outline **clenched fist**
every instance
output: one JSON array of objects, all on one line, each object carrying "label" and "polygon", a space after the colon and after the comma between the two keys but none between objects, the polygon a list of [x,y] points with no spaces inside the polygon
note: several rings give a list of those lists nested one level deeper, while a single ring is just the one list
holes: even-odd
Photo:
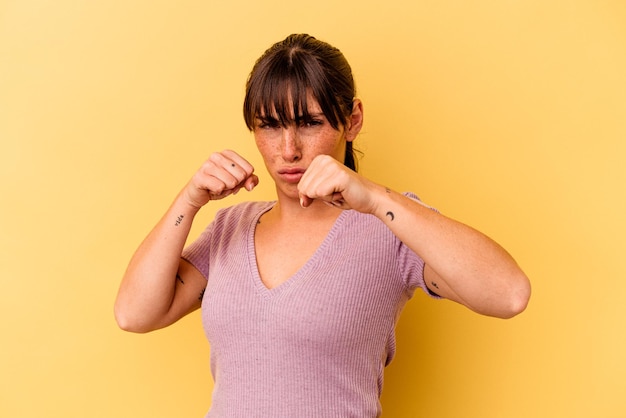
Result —
[{"label": "clenched fist", "polygon": [[188,203],[192,206],[198,208],[203,206],[211,200],[219,200],[232,194],[236,194],[241,188],[251,191],[259,182],[258,178],[254,173],[254,168],[248,161],[232,150],[226,150],[214,153],[206,160],[187,185],[184,190],[184,195]]}]

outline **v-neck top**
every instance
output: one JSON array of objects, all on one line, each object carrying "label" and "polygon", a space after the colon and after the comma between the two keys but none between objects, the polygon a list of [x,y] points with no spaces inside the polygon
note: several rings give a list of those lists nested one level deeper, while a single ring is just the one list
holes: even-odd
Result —
[{"label": "v-neck top", "polygon": [[215,219],[194,243],[185,249],[183,257],[195,266],[208,281],[202,303],[202,321],[211,349],[211,371],[215,382],[211,407],[206,417],[279,418],[376,417],[381,414],[380,397],[383,381],[383,370],[395,354],[395,328],[400,311],[418,287],[428,293],[423,277],[424,261],[406,246],[376,217],[351,210],[343,211],[322,243],[308,261],[293,276],[271,290],[263,284],[257,267],[254,240],[255,227],[261,215],[273,207],[276,202],[248,202],[218,211]]}]

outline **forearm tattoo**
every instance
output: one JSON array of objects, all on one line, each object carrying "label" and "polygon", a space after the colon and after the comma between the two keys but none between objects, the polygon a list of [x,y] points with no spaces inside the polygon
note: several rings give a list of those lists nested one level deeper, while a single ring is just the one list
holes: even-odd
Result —
[{"label": "forearm tattoo", "polygon": [[175,226],[179,226],[181,223],[184,217],[184,215],[179,215],[176,220],[175,225]]},{"label": "forearm tattoo", "polygon": [[[394,222],[395,217],[394,213],[390,211],[388,211],[387,213],[386,211],[386,216],[388,216],[392,222],[393,220]],[[387,187],[385,187],[385,189],[386,193],[391,194],[391,190]]]}]

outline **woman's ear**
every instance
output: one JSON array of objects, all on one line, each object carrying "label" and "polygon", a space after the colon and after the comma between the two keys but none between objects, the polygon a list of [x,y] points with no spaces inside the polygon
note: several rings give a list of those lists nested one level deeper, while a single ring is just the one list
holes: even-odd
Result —
[{"label": "woman's ear", "polygon": [[353,106],[351,115],[349,116],[348,123],[346,127],[345,134],[346,141],[351,142],[356,138],[362,127],[363,123],[363,107],[362,103],[360,99],[355,98],[353,102]]}]

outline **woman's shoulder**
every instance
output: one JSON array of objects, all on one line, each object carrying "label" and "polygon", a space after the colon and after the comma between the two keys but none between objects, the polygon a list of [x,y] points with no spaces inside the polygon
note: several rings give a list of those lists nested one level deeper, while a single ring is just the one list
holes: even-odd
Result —
[{"label": "woman's shoulder", "polygon": [[246,201],[220,209],[216,214],[215,219],[216,222],[226,222],[236,220],[240,222],[257,217],[264,212],[270,209],[275,203],[274,201]]}]

